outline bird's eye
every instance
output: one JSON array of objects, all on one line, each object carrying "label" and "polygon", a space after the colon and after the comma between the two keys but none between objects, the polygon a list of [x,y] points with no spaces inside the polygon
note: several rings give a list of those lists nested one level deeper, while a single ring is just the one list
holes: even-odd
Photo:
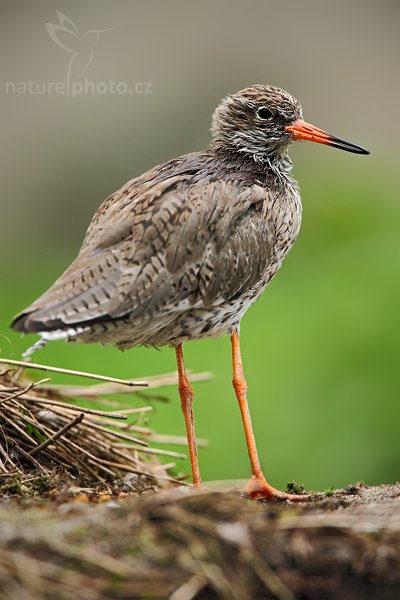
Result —
[{"label": "bird's eye", "polygon": [[257,113],[256,113],[259,118],[264,120],[272,117],[272,112],[269,108],[265,107],[260,107],[259,109],[258,107]]}]

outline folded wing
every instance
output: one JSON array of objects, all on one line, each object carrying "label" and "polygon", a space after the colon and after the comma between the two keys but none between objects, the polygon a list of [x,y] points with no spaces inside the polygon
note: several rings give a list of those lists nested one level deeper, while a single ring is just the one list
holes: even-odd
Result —
[{"label": "folded wing", "polygon": [[194,307],[212,307],[228,301],[255,285],[268,265],[274,241],[274,231],[265,212],[265,189],[259,185],[241,186],[234,178],[214,181],[200,175],[193,176],[193,157],[189,168],[185,169],[184,164],[161,167],[162,174],[154,170],[130,182],[105,201],[94,216],[78,257],[50,289],[28,308],[14,319],[13,328],[19,331],[38,332],[75,328],[122,318],[134,319],[189,310]]}]

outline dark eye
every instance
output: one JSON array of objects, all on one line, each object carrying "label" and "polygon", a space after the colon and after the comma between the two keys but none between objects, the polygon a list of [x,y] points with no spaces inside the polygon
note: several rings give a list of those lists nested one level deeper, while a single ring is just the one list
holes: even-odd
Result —
[{"label": "dark eye", "polygon": [[272,117],[272,112],[269,108],[265,107],[260,107],[259,109],[258,107],[257,113],[256,113],[259,118],[264,120]]}]

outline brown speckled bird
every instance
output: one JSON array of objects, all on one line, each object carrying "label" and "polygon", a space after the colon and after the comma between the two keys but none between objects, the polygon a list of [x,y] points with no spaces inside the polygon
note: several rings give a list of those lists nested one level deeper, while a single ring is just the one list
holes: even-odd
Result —
[{"label": "brown speckled bird", "polygon": [[233,384],[241,411],[253,474],[246,489],[251,496],[297,500],[305,498],[276,490],[265,480],[258,458],[247,401],[247,387],[242,368],[239,340],[239,324],[246,310],[259,297],[278,270],[298,234],[301,220],[301,204],[297,183],[291,176],[291,162],[287,153],[293,140],[309,140],[360,154],[368,154],[367,150],[329,134],[303,121],[300,102],[282,89],[270,86],[254,85],[224,99],[213,114],[209,150],[185,155],[158,166],[129,182],[102,203],[91,222],[78,257],[46,293],[15,318],[12,327],[18,331],[39,333],[43,341],[61,339],[114,344],[120,348],[142,345],[157,347],[167,345],[175,348],[179,379],[179,392],[185,421],[194,485],[201,485],[192,408],[193,390],[187,378],[182,351],[182,342],[227,333],[231,336],[233,368]]}]

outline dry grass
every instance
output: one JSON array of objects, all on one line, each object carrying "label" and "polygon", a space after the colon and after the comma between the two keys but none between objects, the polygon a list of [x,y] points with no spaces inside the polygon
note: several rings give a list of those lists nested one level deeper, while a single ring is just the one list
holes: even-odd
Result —
[{"label": "dry grass", "polygon": [[[135,382],[41,365],[1,359],[6,368],[0,373],[0,492],[21,486],[27,489],[47,479],[65,477],[74,478],[77,484],[106,485],[129,474],[145,477],[159,484],[178,481],[170,475],[177,459],[183,458],[184,454],[154,447],[157,442],[182,443],[183,439],[170,436],[158,436],[148,427],[147,418],[153,407],[152,402],[161,400],[153,391],[164,385],[176,384],[176,374],[162,375]],[[77,375],[102,380],[102,384],[86,385],[51,385],[48,377],[35,382],[26,374],[26,367],[44,371],[57,371],[66,375]],[[117,409],[105,411],[83,406],[100,397]],[[118,399],[119,394],[127,392],[136,399],[135,406],[127,409]],[[168,464],[160,462],[161,457],[168,460]],[[193,378],[204,379],[207,373]],[[146,396],[141,390],[147,388]]]},{"label": "dry grass", "polygon": [[384,486],[377,488],[354,486],[349,491],[343,490],[303,506],[271,505],[251,501],[237,494],[177,489],[122,499],[108,496],[88,498],[80,493],[78,502],[69,494],[58,494],[50,501],[27,500],[0,504],[0,597],[5,600],[92,600],[169,598],[173,600],[248,600],[252,599],[289,600],[364,600],[368,598],[398,600],[400,585],[400,526],[399,502],[400,486]]}]

